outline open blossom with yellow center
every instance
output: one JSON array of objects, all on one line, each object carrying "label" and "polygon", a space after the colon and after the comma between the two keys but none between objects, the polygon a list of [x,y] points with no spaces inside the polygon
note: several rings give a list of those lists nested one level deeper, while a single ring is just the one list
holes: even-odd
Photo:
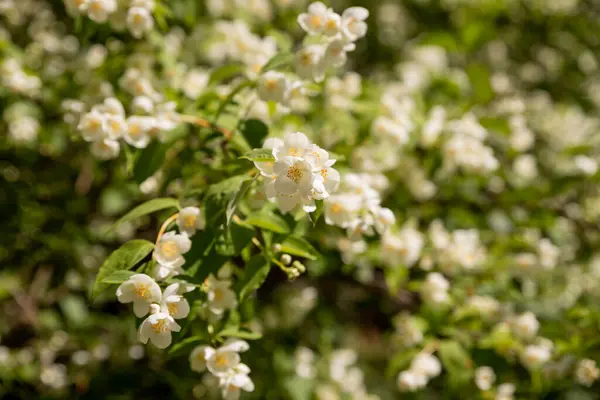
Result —
[{"label": "open blossom with yellow center", "polygon": [[247,351],[249,347],[248,343],[242,340],[230,339],[217,349],[207,346],[198,346],[190,354],[189,359],[192,370],[201,372],[208,368],[211,373],[217,376],[220,376],[238,365],[241,360],[239,353]]},{"label": "open blossom with yellow center", "polygon": [[226,310],[234,308],[237,304],[237,298],[235,293],[231,288],[231,281],[225,280],[218,280],[211,274],[207,279],[206,285],[208,290],[208,304],[210,311],[216,314],[221,314]]},{"label": "open blossom with yellow center", "polygon": [[143,321],[139,328],[138,333],[139,340],[144,344],[150,341],[157,347],[163,349],[169,346],[172,340],[171,332],[178,332],[181,328],[169,314],[162,312],[152,314]]},{"label": "open blossom with yellow center", "polygon": [[177,224],[179,228],[180,232],[187,234],[189,237],[195,234],[197,230],[203,230],[205,226],[205,221],[204,216],[201,211],[198,207],[184,207],[179,213],[177,220]]},{"label": "open blossom with yellow center", "polygon": [[161,298],[161,290],[157,283],[149,276],[145,274],[137,274],[132,276],[118,287],[116,293],[118,300],[122,303],[134,302],[134,312],[137,317],[142,317],[148,313],[150,309],[150,304],[159,302]]},{"label": "open blossom with yellow center", "polygon": [[156,245],[153,255],[154,259],[159,263],[163,265],[182,266],[185,260],[182,255],[188,251],[191,246],[191,242],[187,235],[177,234],[174,232],[167,232],[161,237]]},{"label": "open blossom with yellow center", "polygon": [[289,96],[290,83],[284,74],[274,71],[268,71],[260,76],[258,80],[257,92],[261,100],[266,101],[273,101],[285,104]]},{"label": "open blossom with yellow center", "polygon": [[175,319],[179,319],[186,318],[191,310],[188,301],[180,293],[181,288],[179,283],[175,283],[168,286],[162,294],[161,302],[161,311],[169,315]]},{"label": "open blossom with yellow center", "polygon": [[137,148],[146,148],[150,140],[150,133],[155,125],[155,119],[147,116],[130,116],[127,120],[127,129],[123,135],[124,138],[127,143]]},{"label": "open blossom with yellow center", "polygon": [[320,2],[315,2],[309,5],[307,13],[303,13],[298,16],[297,20],[303,30],[310,34],[318,34],[322,32],[325,26],[325,24],[328,18],[329,14],[333,13],[333,11]]}]

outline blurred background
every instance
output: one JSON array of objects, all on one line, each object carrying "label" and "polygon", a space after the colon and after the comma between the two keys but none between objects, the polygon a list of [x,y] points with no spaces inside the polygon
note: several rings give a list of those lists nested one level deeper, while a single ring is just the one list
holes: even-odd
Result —
[{"label": "blurred background", "polygon": [[[544,333],[567,354],[596,359],[599,355],[598,270],[593,258],[598,249],[600,206],[597,172],[600,94],[600,0],[340,0],[327,3],[337,10],[360,5],[370,10],[368,34],[351,54],[346,68],[362,75],[362,92],[349,109],[324,108],[328,94],[315,96],[312,109],[301,115],[337,153],[346,154],[353,166],[361,164],[361,153],[355,150],[381,108],[380,96],[386,87],[402,82],[418,105],[422,121],[437,104],[459,113],[475,110],[482,125],[492,133],[490,141],[500,165],[499,173],[480,176],[437,176],[443,152],[415,146],[410,155],[384,172],[390,183],[383,202],[403,221],[418,217],[423,231],[440,218],[448,229],[476,229],[497,269],[482,277],[456,276],[457,306],[477,288],[520,310],[533,309],[543,322]],[[73,99],[89,104],[115,91],[127,64],[136,63],[128,54],[155,54],[164,80],[176,79],[179,66],[213,66],[209,35],[215,20],[242,18],[258,35],[273,35],[281,47],[294,47],[303,35],[295,20],[309,3],[301,0],[205,1],[177,0],[157,2],[155,34],[137,43],[128,32],[72,14],[70,0],[1,0],[0,5],[0,61],[3,67],[0,89],[0,293],[0,399],[99,399],[220,398],[210,378],[190,371],[186,352],[165,352],[137,343],[135,319],[128,308],[117,303],[112,291],[92,301],[89,293],[99,267],[110,252],[132,237],[153,241],[164,213],[125,223],[107,235],[106,228],[135,205],[152,197],[179,196],[187,182],[201,183],[211,167],[197,160],[170,159],[130,180],[126,153],[111,162],[95,159],[74,128],[79,109],[64,100]],[[309,273],[293,282],[273,273],[248,307],[253,326],[264,334],[244,355],[257,389],[241,398],[310,400],[356,399],[338,387],[357,385],[382,399],[492,398],[478,392],[472,380],[449,390],[445,374],[420,393],[399,393],[395,377],[402,368],[406,331],[397,328],[396,316],[408,311],[428,321],[430,337],[442,338],[465,335],[478,339],[492,331],[492,325],[480,321],[451,325],[454,333],[445,332],[423,308],[418,286],[410,285],[424,276],[413,269],[404,277],[390,276],[376,244],[369,242],[369,252],[358,256],[341,241],[328,243],[326,229],[318,230],[324,259],[307,265]],[[492,351],[474,345],[468,354],[479,365],[491,365],[518,387],[516,398],[585,400],[598,398],[598,386],[584,387],[566,377],[574,363],[557,366],[556,384],[530,390],[532,379],[527,370]],[[563,257],[551,274],[522,276],[507,267],[506,258],[528,247],[530,229],[553,240]],[[23,70],[40,81],[17,93],[8,80],[10,59],[19,59]],[[357,356],[361,377],[346,376],[341,384],[328,376],[335,366],[354,365]],[[534,136],[532,146],[507,146],[506,142],[530,139],[513,136],[525,123]],[[422,192],[425,185],[407,179],[418,170],[438,187],[434,196]],[[515,166],[514,161],[524,152],[536,159],[535,175],[525,161]],[[160,47],[177,47],[176,62],[155,51]],[[169,91],[168,96],[191,108],[195,103]],[[546,383],[554,376],[552,370],[541,375]],[[392,291],[388,286],[396,279],[402,282]]]}]

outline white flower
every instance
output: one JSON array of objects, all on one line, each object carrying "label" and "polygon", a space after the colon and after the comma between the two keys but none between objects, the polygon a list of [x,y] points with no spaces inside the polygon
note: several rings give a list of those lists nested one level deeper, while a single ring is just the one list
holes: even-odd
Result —
[{"label": "white flower", "polygon": [[181,328],[168,313],[160,312],[151,315],[143,321],[138,330],[138,336],[140,341],[145,344],[150,340],[156,347],[163,349],[167,347],[171,344],[172,340],[171,331],[179,332]]},{"label": "white flower", "polygon": [[207,346],[197,346],[191,353],[189,359],[192,370],[199,372],[203,372],[206,368],[213,374],[219,376],[225,373],[239,364],[241,360],[239,353],[247,351],[249,347],[248,343],[242,340],[230,339],[217,349]]},{"label": "white flower", "polygon": [[276,161],[273,168],[274,172],[277,176],[274,183],[274,187],[277,192],[288,195],[297,193],[306,194],[312,189],[313,178],[312,167],[308,162],[301,158],[289,156],[286,156]]},{"label": "white flower", "polygon": [[424,239],[422,234],[412,226],[408,225],[397,234],[387,231],[382,238],[382,256],[386,264],[396,267],[404,266],[411,267],[419,260],[424,243]]},{"label": "white flower", "polygon": [[550,360],[551,356],[551,350],[548,346],[542,345],[528,345],[526,347],[521,355],[521,361],[523,365],[529,368],[536,368],[540,366]]},{"label": "white flower", "polygon": [[161,307],[161,312],[168,314],[175,319],[185,318],[189,315],[190,307],[188,301],[179,293],[181,289],[179,283],[173,283],[166,288],[164,292],[160,301]]},{"label": "white flower", "polygon": [[475,381],[476,385],[480,390],[485,391],[489,390],[492,386],[496,379],[496,376],[493,369],[487,366],[483,366],[476,369],[475,374]]},{"label": "white flower", "polygon": [[442,274],[435,272],[428,274],[424,283],[421,289],[421,293],[425,301],[434,304],[441,304],[445,303],[449,300],[448,291],[450,285],[448,281],[446,280]]},{"label": "white flower", "polygon": [[320,2],[314,2],[308,6],[308,13],[302,13],[298,16],[297,20],[303,30],[309,34],[313,35],[318,34],[323,32],[328,17],[333,11]]},{"label": "white flower", "polygon": [[117,0],[85,0],[82,6],[80,6],[80,11],[84,10],[88,14],[89,18],[98,23],[103,23],[107,21],[110,14],[114,13],[117,9]]},{"label": "white flower", "polygon": [[286,156],[297,157],[299,158],[304,157],[306,151],[310,144],[309,139],[303,133],[299,132],[293,133],[287,133],[284,137],[283,143],[278,141],[273,143],[273,154],[277,160]]},{"label": "white flower", "polygon": [[134,274],[117,288],[116,294],[119,302],[124,303],[128,303],[133,302],[134,314],[140,318],[146,315],[150,310],[150,304],[160,302],[161,298],[161,290],[157,283],[150,276],[143,274]]},{"label": "white flower", "polygon": [[579,171],[586,175],[591,176],[595,175],[598,170],[598,165],[597,161],[590,157],[582,155],[578,155],[574,157],[574,161],[575,165]]},{"label": "white flower", "polygon": [[130,31],[135,38],[141,38],[145,32],[151,31],[154,25],[154,20],[151,13],[150,9],[143,7],[135,6],[130,8],[127,13],[127,26]]},{"label": "white flower", "polygon": [[324,65],[320,68],[324,68],[328,66],[339,67],[343,66],[347,60],[347,52],[355,50],[355,45],[347,42],[341,39],[335,39],[329,43],[325,49],[323,57],[321,61]]},{"label": "white flower", "polygon": [[396,223],[396,218],[392,210],[388,208],[382,207],[376,207],[373,211],[375,230],[382,236],[388,229],[391,226]]},{"label": "white flower", "polygon": [[526,312],[515,318],[512,325],[514,333],[520,338],[525,339],[530,339],[534,338],[538,331],[540,325],[534,313],[530,312]]},{"label": "white flower", "polygon": [[209,309],[216,314],[222,314],[225,310],[234,308],[237,304],[237,300],[235,292],[230,287],[232,282],[228,280],[218,280],[211,274],[207,279]]},{"label": "white flower", "polygon": [[239,364],[230,370],[220,378],[219,386],[221,387],[223,400],[239,400],[241,390],[249,392],[254,391],[254,384],[248,375],[251,369],[244,364]]},{"label": "white flower", "polygon": [[510,383],[504,383],[500,385],[499,385],[497,389],[497,394],[496,392],[495,400],[511,400],[513,399],[513,395],[516,389],[514,384]]},{"label": "white flower", "polygon": [[190,237],[194,235],[197,230],[203,230],[205,225],[204,215],[202,214],[200,209],[196,207],[186,207],[180,210],[177,220],[177,224],[179,228],[180,232],[186,233]]},{"label": "white flower", "polygon": [[101,139],[93,143],[91,147],[91,153],[96,157],[102,160],[115,159],[119,154],[120,150],[120,146],[118,141],[109,139]]},{"label": "white flower", "polygon": [[426,376],[428,378],[432,378],[438,376],[441,372],[441,365],[438,359],[434,356],[428,353],[419,353],[412,361],[410,366],[410,370],[418,374]]},{"label": "white flower", "polygon": [[578,363],[576,368],[575,375],[577,382],[585,386],[590,387],[600,376],[600,370],[597,366],[595,361],[590,359],[583,359]]},{"label": "white flower", "polygon": [[155,125],[155,120],[153,117],[143,116],[130,116],[127,120],[127,129],[123,135],[126,142],[131,145],[137,148],[146,148],[150,140],[150,133]]},{"label": "white flower", "polygon": [[352,225],[353,225],[357,218],[362,206],[362,200],[360,196],[353,194],[336,194],[338,195],[333,195],[327,198],[324,205],[324,210],[325,220],[328,225],[334,225],[343,228],[347,228]]},{"label": "white flower", "polygon": [[296,53],[295,60],[295,71],[300,78],[305,79],[309,79],[317,81],[323,80],[324,76],[324,68],[325,64],[321,62],[321,61],[324,56],[325,48],[321,45],[312,44],[304,47]]},{"label": "white flower", "polygon": [[268,71],[261,75],[258,80],[257,92],[261,100],[266,101],[273,101],[284,104],[286,103],[289,95],[290,87],[290,83],[284,74],[276,71]]},{"label": "white flower", "polygon": [[341,24],[343,35],[351,41],[355,41],[365,36],[367,31],[367,25],[365,21],[369,15],[369,11],[362,7],[350,7],[343,12]]},{"label": "white flower", "polygon": [[422,129],[421,138],[421,144],[426,147],[430,147],[436,143],[444,127],[446,119],[446,111],[443,107],[439,106],[434,106],[431,110],[429,114],[429,118],[424,125]]},{"label": "white flower", "polygon": [[183,81],[182,88],[183,91],[186,96],[191,99],[197,99],[201,95],[203,90],[207,87],[209,80],[209,76],[207,72],[200,69],[195,68],[188,71]]},{"label": "white flower", "polygon": [[107,122],[105,114],[101,112],[96,109],[92,109],[91,111],[83,115],[77,127],[77,129],[81,132],[83,139],[89,142],[97,141],[106,138]]},{"label": "white flower", "polygon": [[381,139],[388,140],[397,145],[402,146],[408,143],[409,139],[409,132],[412,124],[407,120],[396,120],[383,116],[379,116],[373,122],[372,131],[374,136]]},{"label": "white flower", "polygon": [[413,392],[421,389],[426,386],[427,382],[427,377],[423,375],[410,370],[402,371],[398,376],[397,382],[398,386],[401,391],[408,391]]},{"label": "white flower", "polygon": [[174,232],[168,232],[162,235],[155,248],[153,254],[153,258],[161,265],[174,268],[180,267],[186,262],[182,255],[189,251],[191,247],[191,242],[187,235],[177,234]]}]

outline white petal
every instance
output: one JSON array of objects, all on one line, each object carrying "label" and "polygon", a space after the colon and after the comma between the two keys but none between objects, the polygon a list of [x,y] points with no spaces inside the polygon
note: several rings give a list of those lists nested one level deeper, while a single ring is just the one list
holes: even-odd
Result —
[{"label": "white petal", "polygon": [[144,301],[135,301],[133,306],[134,314],[139,318],[143,317],[143,316],[147,315],[150,309],[150,304]]}]

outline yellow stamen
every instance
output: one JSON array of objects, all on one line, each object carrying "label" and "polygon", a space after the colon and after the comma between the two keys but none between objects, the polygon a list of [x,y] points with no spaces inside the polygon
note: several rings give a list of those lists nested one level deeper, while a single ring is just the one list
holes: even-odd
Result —
[{"label": "yellow stamen", "polygon": [[290,167],[289,166],[286,176],[295,183],[299,183],[303,176],[303,172],[296,166],[295,165]]}]

